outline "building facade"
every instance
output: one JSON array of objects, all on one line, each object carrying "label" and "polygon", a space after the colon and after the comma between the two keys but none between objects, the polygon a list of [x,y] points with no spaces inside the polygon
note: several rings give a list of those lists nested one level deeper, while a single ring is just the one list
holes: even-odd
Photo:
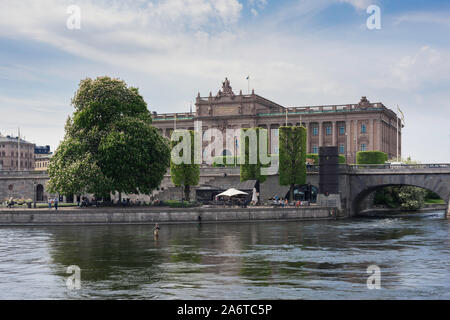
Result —
[{"label": "building facade", "polygon": [[51,152],[50,154],[35,154],[35,170],[38,171],[47,171],[50,160],[52,156]]},{"label": "building facade", "polygon": [[7,136],[0,136],[0,170],[7,170],[11,171],[24,170],[34,170],[35,166],[34,151],[35,153],[35,144],[26,141],[17,137]]},{"label": "building facade", "polygon": [[[308,153],[318,153],[319,146],[338,146],[340,154],[345,155],[348,163],[356,163],[356,152],[376,150],[386,152],[389,158],[395,157],[398,151],[401,156],[401,125],[397,128],[397,116],[395,112],[385,106],[381,102],[371,103],[365,96],[356,104],[292,107],[285,107],[256,94],[253,89],[251,94],[234,93],[228,79],[224,80],[221,90],[215,95],[210,92],[209,97],[201,97],[199,93],[196,99],[195,112],[179,113],[153,114],[153,124],[165,137],[170,137],[174,129],[180,129],[199,130],[195,123],[201,123],[203,133],[207,130],[212,128],[220,130],[225,137],[226,129],[261,127],[268,130],[269,148],[271,154],[278,154],[278,127],[286,125],[302,125],[307,128],[308,135],[307,142]],[[238,148],[231,148],[224,141],[222,155],[232,155],[237,153]],[[203,137],[203,149],[210,142],[208,138]]]}]

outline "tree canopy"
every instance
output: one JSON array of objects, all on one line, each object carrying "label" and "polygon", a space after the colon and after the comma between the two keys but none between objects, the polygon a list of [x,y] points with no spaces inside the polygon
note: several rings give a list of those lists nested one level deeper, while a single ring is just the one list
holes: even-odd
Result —
[{"label": "tree canopy", "polygon": [[[196,151],[194,147],[195,132],[191,130],[175,130],[172,135],[173,139],[171,140],[172,152],[178,152],[179,159],[183,158],[185,160],[181,163],[175,163],[173,155],[171,158],[170,164],[171,178],[173,183],[178,186],[184,185],[184,196],[187,201],[190,201],[190,186],[194,186],[199,183],[200,175],[200,165],[195,163],[195,153]],[[175,149],[178,145],[183,146],[179,152]],[[185,142],[184,139],[188,139]]]},{"label": "tree canopy", "polygon": [[75,111],[72,116],[66,122],[64,139],[58,147],[50,162],[48,171],[50,179],[48,185],[49,191],[66,195],[90,193],[98,195],[107,195],[111,192],[140,193],[148,194],[154,189],[158,187],[169,165],[170,152],[168,142],[152,125],[151,115],[143,98],[139,93],[137,88],[128,87],[124,81],[107,77],[82,80],[72,101]]},{"label": "tree canopy", "polygon": [[299,126],[283,126],[279,128],[279,181],[280,185],[290,185],[290,200],[293,200],[293,192],[295,184],[304,184],[306,181],[306,137],[307,133],[306,128]]},{"label": "tree canopy", "polygon": [[[267,167],[271,164],[264,161],[271,162],[267,151],[268,147],[267,130],[262,128],[257,127],[255,128],[247,128],[241,129],[241,141],[239,161],[240,161],[240,181],[257,180],[263,183],[268,177],[261,172],[261,168]],[[265,145],[265,150],[260,149]],[[265,156],[266,160],[261,158]]]}]

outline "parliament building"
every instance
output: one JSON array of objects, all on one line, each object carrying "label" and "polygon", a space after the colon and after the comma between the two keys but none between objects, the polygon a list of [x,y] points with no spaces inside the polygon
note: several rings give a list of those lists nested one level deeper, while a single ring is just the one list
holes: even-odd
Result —
[{"label": "parliament building", "polygon": [[[291,107],[285,107],[256,94],[253,89],[251,94],[234,93],[228,79],[225,79],[220,90],[214,95],[210,92],[208,97],[202,97],[198,94],[195,105],[195,112],[177,113],[153,114],[153,124],[165,137],[170,137],[174,129],[185,129],[194,130],[195,122],[201,120],[202,132],[213,127],[225,133],[225,129],[233,129],[259,127],[268,129],[269,147],[270,153],[278,154],[278,128],[285,125],[294,126],[303,125],[307,130],[307,153],[318,153],[319,146],[338,146],[339,153],[346,156],[347,163],[356,163],[356,152],[376,150],[386,152],[389,158],[395,157],[397,150],[397,117],[396,113],[379,102],[373,103],[363,96],[359,102],[355,104]],[[401,124],[398,130],[398,149],[401,156]],[[224,142],[223,155],[234,155],[236,150],[227,150]]]}]

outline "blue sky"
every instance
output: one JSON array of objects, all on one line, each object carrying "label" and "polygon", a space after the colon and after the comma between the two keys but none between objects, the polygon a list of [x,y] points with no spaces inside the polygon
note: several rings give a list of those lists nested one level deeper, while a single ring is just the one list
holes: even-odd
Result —
[{"label": "blue sky", "polygon": [[[399,105],[406,115],[403,143],[403,155],[424,162],[450,162],[450,1],[393,0],[389,1],[373,0],[155,0],[68,0],[16,1],[0,0],[0,133],[5,134],[16,133],[19,126],[26,139],[42,145],[49,144],[54,150],[64,135],[64,122],[73,111],[70,101],[81,79],[106,75],[123,79],[130,85],[138,87],[152,112],[187,112],[198,91],[204,96],[217,92],[224,78],[228,76],[235,91],[247,90],[246,74],[250,74],[252,88],[259,94],[285,106],[357,103],[363,95],[373,102],[381,102],[393,109]],[[370,30],[366,27],[367,7],[373,4],[381,7],[381,30]],[[70,30],[66,27],[67,7],[74,4],[81,8],[81,30]]]}]

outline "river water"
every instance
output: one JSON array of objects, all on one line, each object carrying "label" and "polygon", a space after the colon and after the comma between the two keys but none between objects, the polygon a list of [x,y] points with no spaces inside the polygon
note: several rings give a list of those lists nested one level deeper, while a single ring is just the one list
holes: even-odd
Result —
[{"label": "river water", "polygon": [[[450,299],[450,220],[444,218],[443,212],[434,212],[416,217],[355,219],[334,221],[300,222],[277,222],[169,225],[162,225],[158,239],[154,239],[151,226],[140,225],[25,227],[0,227],[0,299],[304,299]],[[80,290],[70,290],[66,283],[69,276],[66,272],[69,265],[80,266],[81,286]],[[368,289],[367,280],[370,275],[366,270],[371,264],[380,267],[380,289]]]}]

